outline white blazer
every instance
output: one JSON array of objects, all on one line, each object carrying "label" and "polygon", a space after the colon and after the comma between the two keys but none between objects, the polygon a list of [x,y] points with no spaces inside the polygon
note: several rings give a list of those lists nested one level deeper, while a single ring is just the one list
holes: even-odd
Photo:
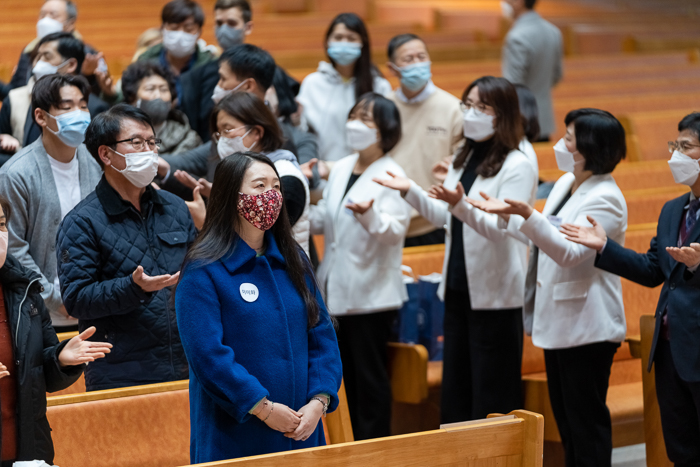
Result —
[{"label": "white blazer", "polygon": [[[410,219],[410,209],[402,199],[399,192],[382,186],[372,181],[374,177],[385,178],[387,170],[404,177],[403,169],[389,156],[384,156],[369,166],[345,195],[347,184],[359,156],[355,154],[342,159],[333,166],[321,201],[311,209],[311,233],[324,235],[324,257],[317,273],[319,283],[324,293],[330,313],[334,315],[358,314],[397,309],[408,299],[401,272],[402,250]],[[371,201],[375,201],[371,209],[361,215],[353,213],[344,206],[350,202]]]},{"label": "white blazer", "polygon": [[[502,309],[522,307],[526,264],[526,248],[524,244],[511,236],[498,226],[498,216],[475,209],[464,198],[451,209],[447,203],[433,199],[413,181],[411,187],[405,197],[406,201],[434,225],[446,228],[445,257],[443,268],[443,278],[447,275],[449,261],[459,259],[449,257],[451,242],[451,223],[452,215],[466,224],[463,229],[463,240],[469,292],[472,309]],[[537,174],[525,155],[518,150],[513,150],[507,156],[502,168],[495,176],[487,178],[478,175],[467,196],[480,200],[480,190],[499,199],[510,198],[534,204]],[[449,189],[454,189],[463,175],[465,165],[457,171],[451,165],[443,185]],[[444,300],[445,284],[444,279],[438,290],[439,297]]]},{"label": "white blazer", "polygon": [[534,302],[526,299],[524,310],[525,331],[531,335],[536,346],[547,349],[566,348],[604,341],[619,342],[625,339],[626,327],[620,277],[594,267],[596,252],[590,248],[568,241],[554,224],[560,222],[581,225],[590,225],[585,216],[592,216],[605,230],[609,237],[623,246],[627,224],[627,209],[624,197],[610,174],[592,176],[579,187],[551,222],[548,217],[570,191],[574,181],[574,175],[568,172],[558,180],[548,198],[542,213],[535,211],[526,222],[521,216],[512,216],[506,228],[517,236],[517,231],[539,247],[536,267],[533,262],[535,248],[531,249],[531,266],[527,275],[536,273],[535,290],[527,290],[525,295],[534,295]]}]

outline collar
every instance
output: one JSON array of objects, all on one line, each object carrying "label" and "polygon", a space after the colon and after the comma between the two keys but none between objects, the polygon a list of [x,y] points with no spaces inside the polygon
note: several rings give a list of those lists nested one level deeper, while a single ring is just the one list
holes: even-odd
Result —
[{"label": "collar", "polygon": [[[240,268],[252,260],[256,259],[257,255],[255,250],[251,248],[248,244],[239,237],[237,241],[224,258],[221,259],[224,266],[232,275]],[[265,257],[269,259],[273,259],[282,265],[287,265],[284,257],[278,247],[274,236],[269,229],[264,235],[264,240],[265,252],[259,257]]]},{"label": "collar", "polygon": [[[110,216],[116,216],[124,213],[133,207],[131,203],[123,199],[115,189],[107,182],[106,177],[103,175],[95,190],[95,192],[100,202],[106,213]],[[165,205],[170,204],[149,184],[146,188],[144,193],[140,199],[142,206],[151,203],[161,205]]]},{"label": "collar", "polygon": [[514,26],[520,23],[525,23],[529,21],[541,17],[538,13],[533,10],[532,10],[522,14],[521,16],[517,18],[513,24],[513,26]]},{"label": "collar", "polygon": [[39,274],[22,266],[19,261],[12,255],[8,253],[4,264],[0,269],[0,282],[5,286],[10,287],[26,285],[36,279],[40,279]]},{"label": "collar", "polygon": [[437,88],[431,79],[420,93],[411,99],[407,98],[403,92],[402,87],[398,88],[395,93],[397,99],[407,104],[417,104],[422,102],[428,99],[437,89]]},{"label": "collar", "polygon": [[[199,47],[197,46],[191,56],[186,66],[181,70],[179,72],[176,79],[179,81],[179,77],[184,73],[190,70],[195,64],[197,60],[199,51]],[[161,47],[159,58],[159,64],[167,70],[171,70],[171,65],[167,60],[166,51],[165,47]]]}]

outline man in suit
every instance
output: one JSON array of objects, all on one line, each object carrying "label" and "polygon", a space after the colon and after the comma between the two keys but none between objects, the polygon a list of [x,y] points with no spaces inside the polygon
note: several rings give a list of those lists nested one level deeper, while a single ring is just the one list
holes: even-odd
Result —
[{"label": "man in suit", "polygon": [[533,10],[536,0],[504,0],[502,3],[505,15],[514,19],[514,23],[506,36],[502,52],[502,75],[514,84],[522,84],[528,87],[536,97],[539,112],[540,136],[541,141],[548,141],[555,128],[551,90],[562,78],[562,63],[563,45],[561,33],[557,27],[545,20]]},{"label": "man in suit", "polygon": [[626,249],[607,237],[602,227],[589,217],[592,227],[562,226],[570,240],[598,250],[595,266],[649,287],[663,285],[656,311],[656,324],[649,361],[656,364],[655,379],[663,433],[669,458],[677,466],[700,466],[700,275],[697,271],[700,262],[700,222],[697,222],[700,210],[700,113],[691,113],[679,123],[677,141],[669,143],[669,150],[673,152],[669,165],[676,182],[690,186],[691,191],[665,204],[660,214],[656,235],[651,241],[649,250],[642,254]]}]

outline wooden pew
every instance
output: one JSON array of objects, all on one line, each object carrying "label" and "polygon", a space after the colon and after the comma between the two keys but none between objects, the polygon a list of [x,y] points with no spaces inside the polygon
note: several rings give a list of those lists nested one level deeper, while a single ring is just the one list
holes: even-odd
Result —
[{"label": "wooden pew", "polygon": [[507,466],[542,467],[542,449],[543,419],[541,415],[517,409],[507,416],[496,416],[461,426],[448,426],[428,432],[382,438],[358,442],[210,463],[197,464],[202,467],[244,466],[275,467],[282,465],[293,467],[304,467],[310,465],[322,465],[326,467],[364,467],[368,465],[379,465],[387,467],[402,467],[408,465],[468,466],[472,467]]},{"label": "wooden pew", "polygon": [[[56,453],[54,462],[58,465],[77,467],[134,467],[146,465],[150,467],[168,467],[187,464],[189,460],[189,381],[181,381],[69,395],[47,397],[47,416],[52,429],[52,436]],[[344,386],[341,386],[339,393],[340,404],[337,410],[323,419],[327,439],[331,444],[352,442],[353,438]]]}]

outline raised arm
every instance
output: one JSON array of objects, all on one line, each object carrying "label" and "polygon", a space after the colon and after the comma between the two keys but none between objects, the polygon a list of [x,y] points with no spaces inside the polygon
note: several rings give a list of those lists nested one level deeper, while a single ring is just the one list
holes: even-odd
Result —
[{"label": "raised arm", "polygon": [[383,198],[376,202],[354,203],[347,205],[353,211],[355,217],[369,234],[380,242],[387,245],[394,245],[403,241],[407,232],[410,219],[410,210],[407,204],[400,198],[399,194],[389,193],[389,196]]}]

